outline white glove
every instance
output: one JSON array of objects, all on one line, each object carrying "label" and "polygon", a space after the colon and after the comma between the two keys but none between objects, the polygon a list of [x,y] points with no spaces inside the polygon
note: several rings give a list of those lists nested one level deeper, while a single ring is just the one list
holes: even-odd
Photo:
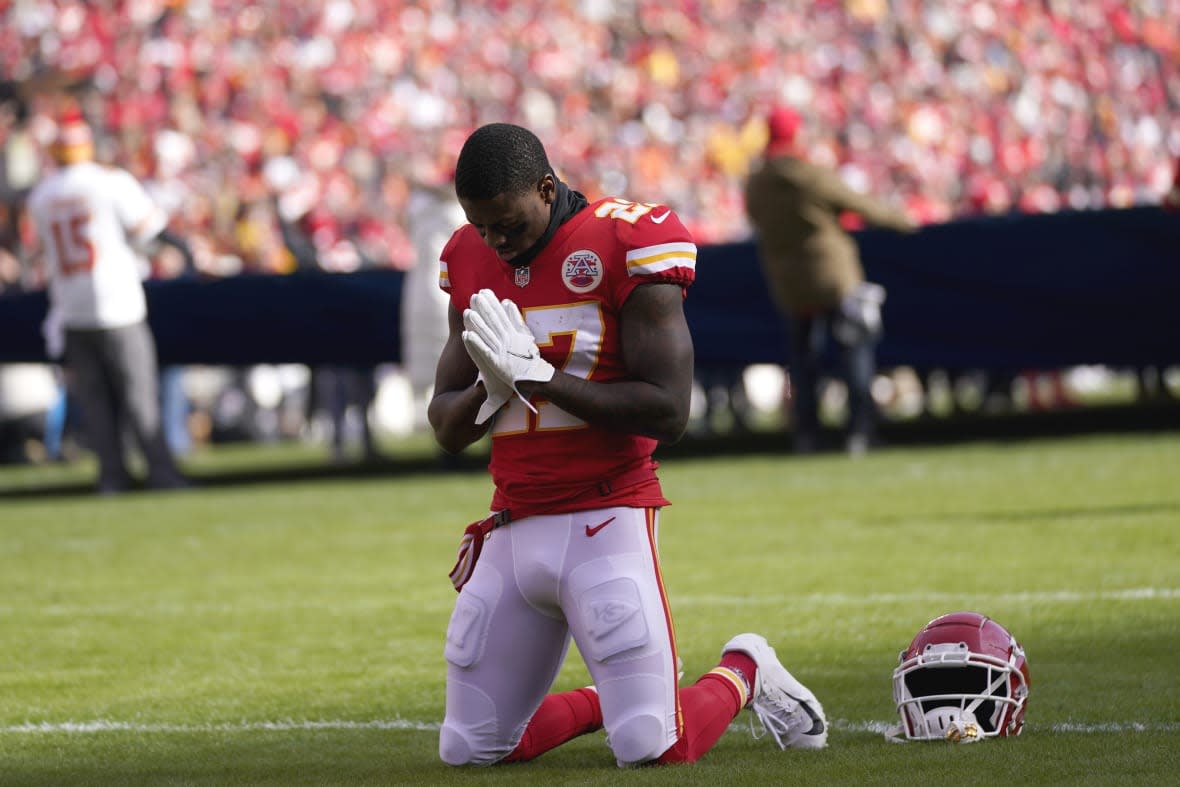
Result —
[{"label": "white glove", "polygon": [[484,384],[486,397],[477,414],[475,420],[475,425],[482,425],[503,407],[514,394],[513,388],[499,379],[495,374],[490,374],[481,369],[478,378]]},{"label": "white glove", "polygon": [[484,289],[472,296],[471,307],[464,311],[464,323],[467,329],[461,335],[470,357],[485,374],[485,378],[495,377],[509,386],[535,412],[532,406],[516,387],[519,381],[547,382],[552,379],[556,369],[542,358],[534,337],[515,304],[509,300],[499,301],[491,290]]},{"label": "white glove", "polygon": [[[468,348],[468,353],[479,370],[477,381],[481,381],[484,385],[486,397],[479,410],[474,421],[476,425],[481,425],[498,412],[512,397],[516,393],[511,385],[501,380],[493,368],[486,363],[482,356],[473,353]],[[464,336],[465,347],[468,344]]]}]

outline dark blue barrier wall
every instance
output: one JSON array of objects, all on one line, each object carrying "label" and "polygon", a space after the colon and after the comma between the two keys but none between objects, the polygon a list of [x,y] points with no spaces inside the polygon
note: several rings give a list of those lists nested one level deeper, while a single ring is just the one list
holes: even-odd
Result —
[{"label": "dark blue barrier wall", "polygon": [[[1140,365],[1180,363],[1180,218],[1151,207],[1126,210],[978,219],[928,227],[910,236],[870,230],[857,234],[869,278],[886,286],[885,336],[878,354],[883,365],[950,368],[1047,368],[1078,364]],[[346,274],[300,274],[148,283],[149,309],[163,363],[249,364],[262,362],[375,363],[400,359],[398,313],[402,274],[390,270]],[[701,247],[697,280],[686,303],[700,367],[786,361],[786,332],[767,295],[751,243]],[[44,293],[0,296],[0,362],[44,360],[39,326],[46,308]]]},{"label": "dark blue barrier wall", "polygon": [[[189,363],[227,365],[286,362],[360,364],[399,360],[400,352],[399,307],[402,275],[396,271],[378,270],[346,274],[300,273],[282,276],[245,275],[222,279],[181,279],[146,283],[150,318],[162,363]],[[44,292],[0,297],[0,361],[33,361],[45,358],[40,326],[47,306]]]},{"label": "dark blue barrier wall", "polygon": [[[868,277],[888,290],[883,316],[886,332],[878,353],[882,365],[911,365],[921,368],[1049,368],[1079,364],[1142,365],[1180,363],[1180,217],[1152,207],[1127,210],[979,219],[927,227],[910,236],[870,229],[857,235]],[[786,361],[787,336],[764,288],[752,245],[744,243],[701,248],[696,279],[686,306],[696,342],[698,363],[702,366]]]},{"label": "dark blue barrier wall", "polygon": [[250,276],[208,281],[192,280],[153,283],[148,292],[151,321],[162,360],[214,364],[246,364],[264,362],[286,362],[360,364],[399,360],[400,356],[399,309],[402,275],[396,271],[382,270],[343,274],[302,273],[283,276]]}]

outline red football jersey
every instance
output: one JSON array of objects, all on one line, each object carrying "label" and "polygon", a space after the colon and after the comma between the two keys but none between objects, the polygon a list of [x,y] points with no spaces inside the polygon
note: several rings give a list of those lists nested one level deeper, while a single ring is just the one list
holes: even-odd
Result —
[{"label": "red football jersey", "polygon": [[[696,245],[678,217],[666,206],[608,198],[592,203],[562,225],[543,250],[528,265],[518,269],[499,259],[470,224],[456,231],[441,254],[440,284],[460,312],[468,307],[472,295],[485,287],[517,304],[536,339],[542,356],[558,370],[600,383],[625,378],[618,320],[625,301],[638,284],[666,281],[687,288],[695,278]],[[509,509],[514,517],[623,505],[666,506],[655,471],[657,466],[652,456],[657,440],[591,425],[538,396],[531,401],[538,411],[535,415],[515,397],[493,421],[490,470],[495,487],[492,510]]]}]

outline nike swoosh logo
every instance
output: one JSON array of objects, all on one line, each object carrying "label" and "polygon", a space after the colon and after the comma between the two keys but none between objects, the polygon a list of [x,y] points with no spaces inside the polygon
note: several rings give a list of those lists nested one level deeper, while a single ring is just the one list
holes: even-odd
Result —
[{"label": "nike swoosh logo", "polygon": [[803,734],[810,735],[819,735],[823,733],[825,728],[824,722],[806,701],[788,694],[787,695],[798,702],[812,722],[812,728]]},{"label": "nike swoosh logo", "polygon": [[671,211],[669,210],[663,214],[659,216],[652,215],[651,218],[652,223],[659,224],[666,220],[671,213]]},{"label": "nike swoosh logo", "polygon": [[507,351],[508,354],[514,357],[530,361],[535,359],[535,355],[531,353],[527,355],[518,354],[512,351]]},{"label": "nike swoosh logo", "polygon": [[612,517],[597,525],[592,527],[589,525],[585,525],[585,533],[587,537],[593,537],[600,531],[615,520],[616,517]]}]

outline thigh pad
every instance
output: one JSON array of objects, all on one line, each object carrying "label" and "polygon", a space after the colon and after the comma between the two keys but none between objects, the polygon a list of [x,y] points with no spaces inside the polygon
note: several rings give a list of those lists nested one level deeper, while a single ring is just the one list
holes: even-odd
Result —
[{"label": "thigh pad", "polygon": [[588,587],[577,597],[577,607],[585,635],[585,642],[579,642],[579,648],[586,647],[585,655],[593,660],[604,663],[625,652],[641,648],[649,642],[649,630],[644,612],[641,594],[634,580],[629,577],[616,577]]},{"label": "thigh pad", "polygon": [[486,643],[491,613],[489,606],[483,599],[472,593],[464,592],[457,600],[447,628],[444,656],[449,663],[461,668],[469,668],[477,662],[482,654]]}]

